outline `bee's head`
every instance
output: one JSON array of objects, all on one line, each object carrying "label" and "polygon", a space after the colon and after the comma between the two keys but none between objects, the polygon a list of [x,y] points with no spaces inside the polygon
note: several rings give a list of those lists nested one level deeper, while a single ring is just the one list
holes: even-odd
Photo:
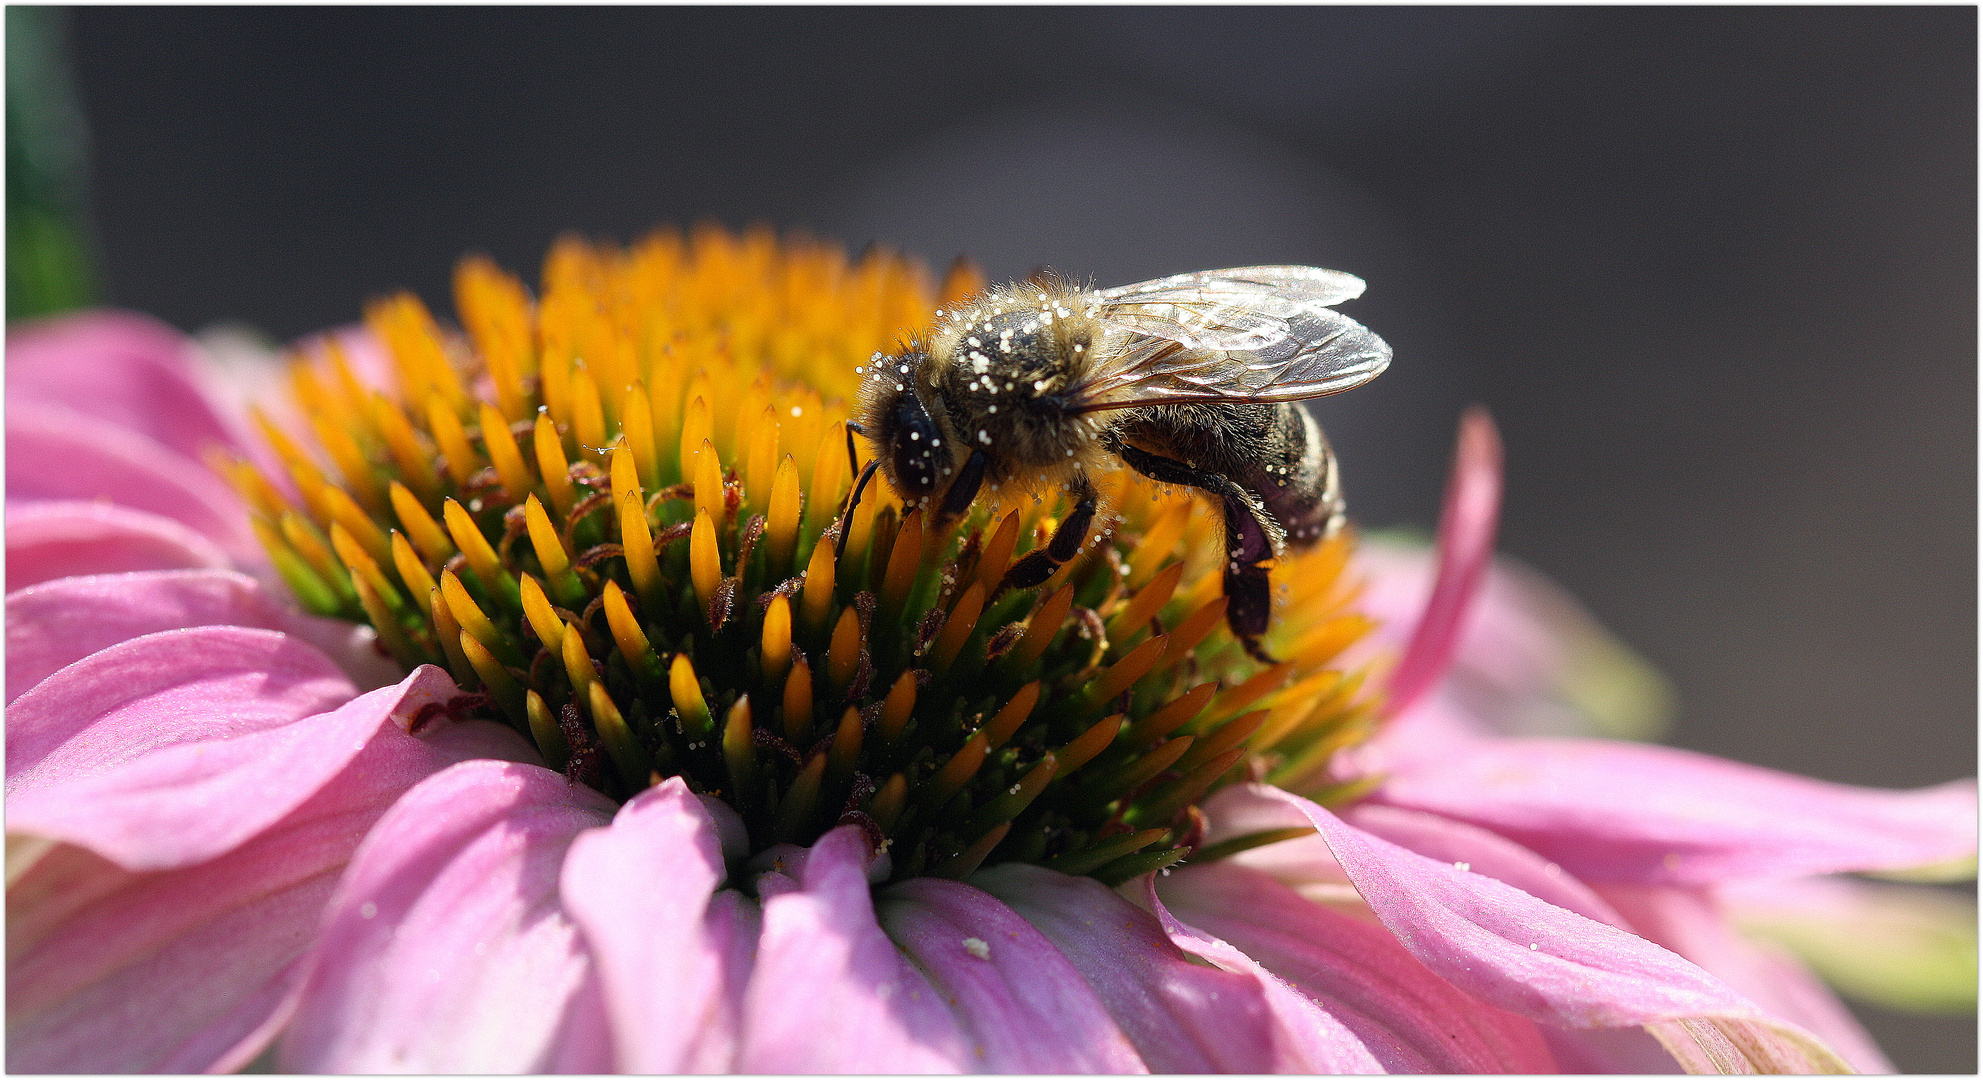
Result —
[{"label": "bee's head", "polygon": [[862,389],[861,425],[873,444],[884,474],[903,500],[912,505],[922,503],[942,491],[956,470],[958,449],[941,419],[943,409],[935,388],[919,387],[919,376],[928,360],[927,354],[911,349],[892,357],[877,357]]}]

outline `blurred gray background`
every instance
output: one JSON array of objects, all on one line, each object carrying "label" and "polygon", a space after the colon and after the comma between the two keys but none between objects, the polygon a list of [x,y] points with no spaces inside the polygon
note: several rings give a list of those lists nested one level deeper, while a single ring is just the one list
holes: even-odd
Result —
[{"label": "blurred gray background", "polygon": [[[282,337],[355,318],[364,297],[404,285],[445,310],[453,261],[474,248],[531,277],[553,235],[568,229],[627,240],[664,221],[761,221],[916,251],[938,266],[965,252],[998,278],[1049,265],[1108,285],[1204,267],[1288,261],[1358,272],[1371,290],[1347,309],[1396,347],[1390,373],[1320,408],[1342,454],[1353,514],[1366,526],[1433,523],[1458,409],[1476,399],[1491,406],[1505,436],[1509,474],[1502,546],[1556,578],[1676,682],[1681,707],[1671,742],[1852,784],[1915,786],[1976,772],[1976,11],[1966,8],[1417,9],[74,9],[68,22],[77,90],[90,128],[95,246],[107,296],[190,329],[238,319]],[[1904,1070],[1974,1072],[1974,1019],[1868,1018]]]}]

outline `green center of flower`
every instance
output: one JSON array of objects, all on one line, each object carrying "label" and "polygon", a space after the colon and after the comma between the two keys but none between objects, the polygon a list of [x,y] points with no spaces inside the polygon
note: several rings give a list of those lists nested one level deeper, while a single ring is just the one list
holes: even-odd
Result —
[{"label": "green center of flower", "polygon": [[[568,242],[552,252],[540,301],[483,260],[463,263],[455,301],[465,333],[444,331],[411,296],[374,304],[367,321],[392,354],[395,387],[370,390],[334,344],[295,365],[296,397],[320,454],[271,421],[262,424],[297,494],[293,500],[242,463],[229,465],[274,563],[306,607],[374,626],[382,648],[404,665],[439,663],[492,714],[527,734],[554,768],[619,800],[673,775],[737,809],[757,851],[856,823],[890,853],[894,876],[965,876],[984,863],[1022,860],[1115,882],[1180,860],[1201,841],[1196,803],[1220,784],[1255,776],[1316,793],[1330,755],[1366,732],[1372,711],[1357,675],[1328,665],[1367,625],[1348,609],[1347,538],[1299,555],[1268,643],[1284,662],[1261,668],[1225,628],[1217,546],[1192,540],[1216,529],[1216,510],[1125,473],[1108,478],[1112,528],[1036,590],[998,588],[1012,562],[1044,544],[1063,505],[981,503],[938,527],[875,484],[849,510],[851,480],[870,449],[843,428],[855,365],[926,320],[938,301],[906,263],[880,255],[850,266],[834,250],[704,229],[687,243],[662,237],[623,253]],[[954,273],[943,298],[969,289]]]}]

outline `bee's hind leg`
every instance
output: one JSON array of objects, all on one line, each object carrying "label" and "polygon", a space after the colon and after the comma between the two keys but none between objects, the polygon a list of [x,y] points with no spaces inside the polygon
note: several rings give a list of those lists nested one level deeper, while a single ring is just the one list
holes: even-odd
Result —
[{"label": "bee's hind leg", "polygon": [[1045,547],[1029,553],[1014,563],[1003,578],[997,591],[1033,588],[1047,581],[1059,567],[1077,554],[1089,531],[1097,508],[1097,492],[1084,474],[1077,474],[1072,486],[1077,499],[1074,509],[1058,526]]},{"label": "bee's hind leg", "polygon": [[1269,626],[1272,605],[1269,572],[1264,563],[1273,557],[1278,529],[1251,494],[1223,474],[1193,468],[1181,462],[1116,441],[1109,448],[1140,473],[1159,482],[1195,487],[1219,498],[1224,512],[1227,558],[1224,582],[1229,627],[1249,655],[1265,664],[1274,662],[1259,643]]}]

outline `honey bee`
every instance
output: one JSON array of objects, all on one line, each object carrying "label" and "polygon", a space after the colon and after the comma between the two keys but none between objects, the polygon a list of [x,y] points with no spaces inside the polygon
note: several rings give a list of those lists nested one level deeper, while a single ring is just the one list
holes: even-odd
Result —
[{"label": "honey bee", "polygon": [[1267,564],[1290,549],[1310,546],[1340,529],[1344,514],[1336,460],[1317,421],[1296,402],[1348,390],[1382,373],[1392,353],[1380,337],[1330,307],[1361,295],[1365,283],[1346,273],[1306,266],[1262,266],[1189,273],[1092,292],[1050,275],[990,290],[939,316],[929,335],[892,356],[879,353],[864,367],[858,426],[877,451],[862,481],[878,466],[905,502],[945,520],[967,511],[983,485],[1063,486],[1076,502],[1045,545],[1015,562],[1001,587],[1035,588],[1080,550],[1099,510],[1091,474],[1123,464],[1159,482],[1189,486],[1209,494],[1223,509],[1229,626],[1256,658],[1272,611]]}]

